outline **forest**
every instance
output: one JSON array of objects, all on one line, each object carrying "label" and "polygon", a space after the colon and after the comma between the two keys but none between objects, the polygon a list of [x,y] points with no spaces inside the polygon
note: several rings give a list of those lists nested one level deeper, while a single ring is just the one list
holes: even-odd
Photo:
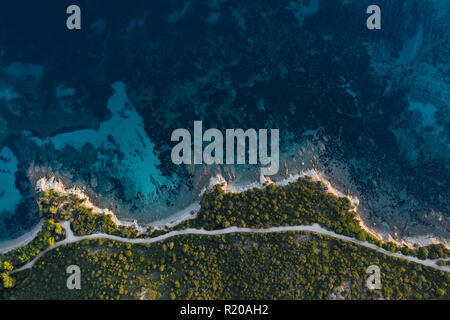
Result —
[{"label": "forest", "polygon": [[[14,288],[0,290],[0,298],[5,299],[224,299],[449,299],[449,273],[390,257],[375,251],[354,244],[324,236],[300,232],[291,232],[276,234],[236,234],[221,236],[208,236],[190,235],[180,236],[150,245],[125,243],[107,240],[86,240],[49,251],[32,269],[18,273]],[[368,290],[365,283],[367,266],[379,265],[381,272],[381,290]],[[71,265],[78,265],[81,270],[81,290],[67,290],[66,285],[67,277],[66,268]]]},{"label": "forest", "polygon": [[[125,238],[149,238],[174,230],[190,228],[213,230],[231,227],[266,228],[278,226],[319,224],[329,230],[375,244],[387,250],[426,259],[440,259],[439,265],[448,265],[449,250],[442,245],[413,248],[383,242],[361,228],[348,198],[339,198],[329,193],[324,185],[309,178],[302,178],[281,188],[270,184],[262,189],[253,189],[240,193],[225,193],[219,185],[202,195],[200,210],[195,219],[188,220],[175,227],[161,230],[150,228],[145,232],[138,232],[135,227],[118,226],[111,215],[95,213],[83,203],[86,201],[74,195],[62,195],[52,190],[41,193],[39,206],[44,222],[42,230],[34,240],[27,245],[0,257],[0,272],[3,282],[0,291],[0,297],[4,299],[61,299],[65,298],[84,299],[324,299],[429,299],[448,298],[449,273],[388,256],[359,245],[321,235],[299,232],[289,232],[273,234],[234,234],[218,236],[190,235],[179,236],[152,244],[132,244],[100,239],[83,241],[62,246],[50,251],[39,260],[32,269],[13,274],[13,270],[29,262],[39,253],[66,237],[59,221],[70,220],[72,231],[77,235],[105,233]],[[66,287],[66,266],[77,264],[83,271],[83,285],[81,290],[69,291]],[[382,273],[382,289],[373,291],[365,288],[365,269],[374,264],[380,266]]]}]

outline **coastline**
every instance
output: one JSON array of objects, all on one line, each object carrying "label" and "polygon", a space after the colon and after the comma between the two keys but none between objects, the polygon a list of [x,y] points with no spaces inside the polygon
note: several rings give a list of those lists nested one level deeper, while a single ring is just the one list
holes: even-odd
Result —
[{"label": "coastline", "polygon": [[8,252],[16,249],[22,246],[26,245],[32,241],[42,229],[43,222],[42,218],[39,223],[30,231],[17,238],[0,242],[0,254],[4,254]]},{"label": "coastline", "polygon": [[[303,177],[309,177],[314,181],[321,181],[327,188],[327,192],[339,197],[346,197],[351,202],[352,210],[356,213],[356,217],[362,229],[384,242],[393,242],[398,245],[413,248],[418,245],[423,246],[434,244],[442,244],[449,248],[448,240],[438,239],[430,235],[416,236],[399,239],[395,239],[387,232],[380,232],[367,227],[358,211],[359,201],[357,197],[345,194],[335,188],[327,178],[321,173],[313,168],[296,174],[291,175],[284,179],[275,182],[264,176],[260,175],[260,181],[255,181],[244,185],[232,183],[228,183],[223,176],[219,174],[211,178],[209,185],[200,192],[199,196],[216,185],[222,185],[222,189],[226,192],[239,193],[255,188],[263,189],[267,184],[273,184],[277,186],[284,186]],[[100,208],[94,205],[86,194],[76,185],[68,188],[56,177],[53,176],[49,178],[41,177],[36,183],[36,192],[46,191],[52,189],[62,194],[68,195],[73,194],[85,200],[84,205],[92,209],[95,214],[103,214],[110,215],[117,226],[129,226],[134,225],[139,232],[145,232],[149,228],[160,230],[173,227],[189,219],[195,219],[200,208],[200,202],[196,201],[183,209],[166,218],[147,224],[139,224],[137,220],[129,221],[119,219],[115,213],[106,208]],[[4,242],[0,242],[0,255],[27,244],[35,237],[40,230],[42,225],[42,219],[39,224],[34,227],[33,230],[16,239]]]}]

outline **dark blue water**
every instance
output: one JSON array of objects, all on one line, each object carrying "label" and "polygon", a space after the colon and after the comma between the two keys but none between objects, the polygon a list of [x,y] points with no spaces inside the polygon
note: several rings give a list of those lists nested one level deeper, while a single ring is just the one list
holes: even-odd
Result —
[{"label": "dark blue water", "polygon": [[[70,145],[59,148],[49,141],[60,134],[88,130],[97,131],[114,116],[107,103],[114,93],[111,84],[119,81],[125,84],[127,97],[142,122],[144,135],[153,145],[152,151],[157,159],[155,178],[147,179],[154,187],[151,196],[169,207],[176,204],[182,190],[198,191],[196,173],[170,162],[171,132],[178,127],[192,130],[193,121],[201,120],[207,128],[279,128],[282,133],[281,147],[284,153],[305,143],[317,153],[314,161],[307,160],[303,168],[316,167],[338,180],[343,177],[336,168],[345,168],[346,176],[342,184],[361,197],[366,217],[379,225],[395,226],[401,234],[431,232],[447,236],[449,216],[449,93],[448,73],[450,50],[448,21],[450,15],[448,1],[377,1],[382,10],[382,30],[371,31],[366,28],[366,8],[372,1],[331,0],[263,1],[48,1],[3,1],[0,5],[0,147],[6,155],[13,154],[18,165],[11,165],[11,157],[0,157],[0,168],[3,172],[0,195],[10,197],[0,209],[0,239],[19,235],[32,227],[38,220],[34,190],[35,179],[53,174],[68,184],[75,183],[86,186],[103,204],[129,217],[155,214],[140,189],[133,189],[133,178],[124,174],[120,167],[127,156],[119,142],[114,148],[86,143],[82,150]],[[78,4],[82,11],[82,30],[70,32],[65,26],[68,4]],[[319,130],[314,138],[305,134],[309,130]],[[117,142],[113,134],[108,138],[111,145]],[[298,162],[306,159],[297,152]]]}]

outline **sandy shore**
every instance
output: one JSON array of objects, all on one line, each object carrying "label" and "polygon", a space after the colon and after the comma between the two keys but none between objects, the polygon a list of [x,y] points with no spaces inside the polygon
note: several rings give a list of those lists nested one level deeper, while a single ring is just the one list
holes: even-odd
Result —
[{"label": "sandy shore", "polygon": [[29,243],[30,242],[35,238],[41,229],[43,224],[43,220],[41,220],[32,230],[21,236],[17,238],[12,240],[4,241],[0,242],[0,254],[3,254],[12,250],[14,250]]},{"label": "sandy shore", "polygon": [[[132,221],[128,221],[120,220],[115,213],[108,209],[99,208],[93,204],[81,188],[75,186],[68,188],[59,180],[54,177],[48,179],[44,177],[37,181],[36,186],[37,193],[39,192],[53,189],[59,193],[68,195],[73,194],[85,200],[84,205],[92,209],[94,213],[111,215],[117,226],[129,226],[134,225],[138,231],[145,232],[148,228],[159,229],[171,228],[189,219],[195,219],[200,208],[200,204],[198,201],[179,211],[167,218],[145,225],[140,225],[136,220]],[[211,178],[209,186],[201,191],[200,196],[208,189],[212,188],[216,185],[220,184],[225,192],[241,193],[253,188],[263,188],[268,184],[274,184],[278,186],[285,186],[297,180],[302,177],[311,177],[313,181],[321,181],[327,188],[330,193],[340,197],[345,197],[349,199],[353,209],[356,213],[359,203],[359,199],[353,196],[347,195],[336,189],[323,174],[313,169],[311,169],[278,181],[274,182],[267,177],[261,176],[259,181],[255,181],[245,185],[231,183],[227,183],[224,177],[220,175]],[[399,239],[394,239],[390,234],[378,232],[367,227],[359,214],[356,216],[362,228],[382,241],[391,241],[399,245],[405,245],[411,247],[418,245],[425,245],[441,243],[450,248],[447,241],[442,241],[431,236],[421,236]],[[42,220],[32,231],[16,239],[9,241],[0,243],[0,253],[4,253],[17,248],[30,242],[38,233],[42,225]]]}]

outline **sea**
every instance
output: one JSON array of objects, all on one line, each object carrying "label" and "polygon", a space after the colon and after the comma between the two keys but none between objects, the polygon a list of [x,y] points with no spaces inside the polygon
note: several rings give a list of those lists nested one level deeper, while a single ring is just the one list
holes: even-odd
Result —
[{"label": "sea", "polygon": [[[430,235],[449,240],[450,198],[450,72],[450,3],[446,0],[377,0],[381,20],[380,29],[368,29],[367,22],[371,15],[367,10],[373,1],[359,0],[201,0],[57,1],[51,0],[31,1],[1,1],[0,8],[0,241],[11,241],[29,232],[39,224],[37,181],[42,178],[55,178],[68,187],[76,186],[82,189],[96,206],[113,211],[120,219],[145,224],[170,219],[198,201],[203,191],[214,181],[222,179],[237,189],[259,184],[262,180],[259,164],[175,164],[170,157],[174,146],[171,136],[174,130],[183,128],[193,133],[194,121],[202,121],[204,129],[279,129],[280,169],[270,180],[281,181],[305,172],[318,172],[342,193],[359,199],[358,210],[367,227],[399,237]],[[67,23],[74,13],[66,8],[76,4],[80,13],[80,29],[69,29]]]}]

